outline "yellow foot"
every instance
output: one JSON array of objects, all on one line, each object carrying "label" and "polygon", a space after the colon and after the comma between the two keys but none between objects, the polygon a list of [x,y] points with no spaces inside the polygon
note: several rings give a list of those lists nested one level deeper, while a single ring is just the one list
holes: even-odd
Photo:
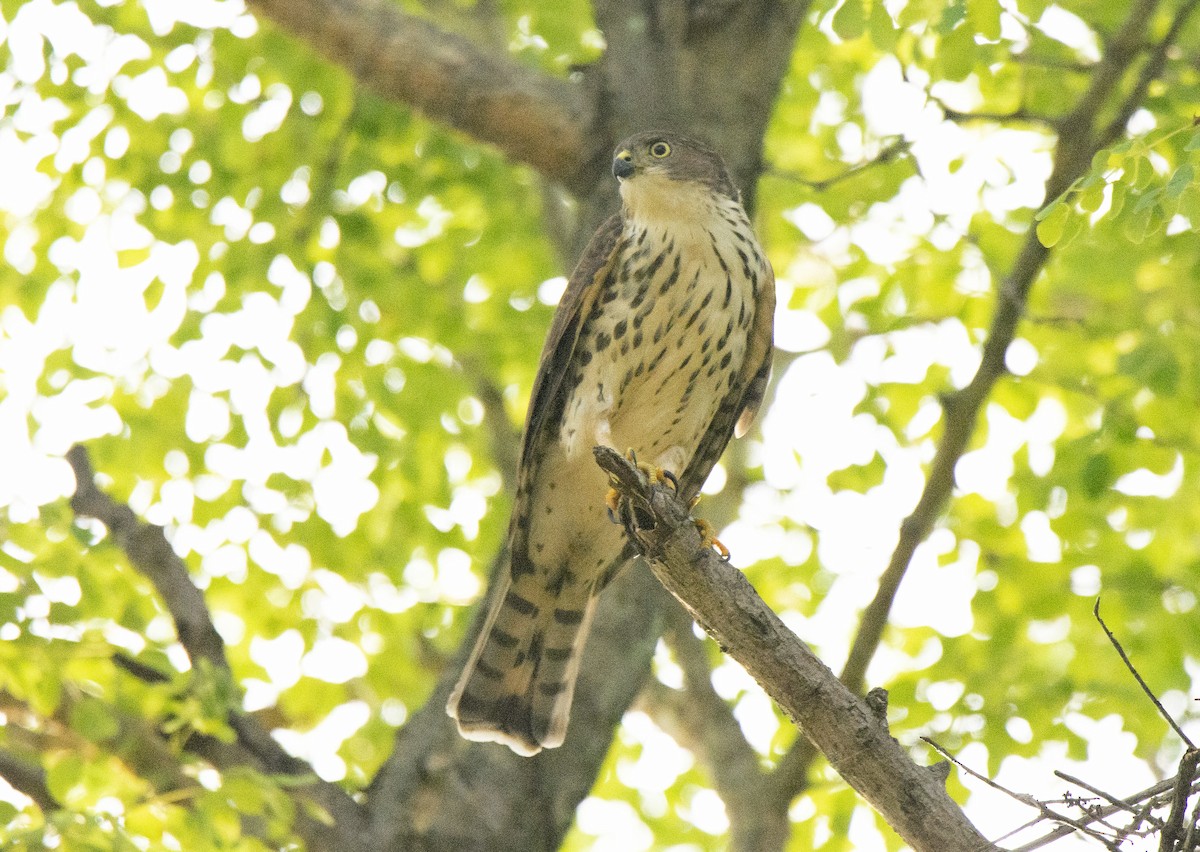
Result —
[{"label": "yellow foot", "polygon": [[[678,479],[675,474],[670,471],[651,464],[643,463],[638,461],[636,452],[633,448],[629,448],[624,457],[636,466],[647,478],[651,486],[666,482],[678,494],[680,487]],[[610,486],[605,497],[605,502],[610,520],[619,524],[621,493],[615,488]]]},{"label": "yellow foot", "polygon": [[715,549],[723,561],[728,561],[730,557],[730,552],[720,540],[715,536],[715,531],[710,523],[702,519],[692,519],[701,537],[703,546]]},{"label": "yellow foot", "polygon": [[635,450],[630,447],[625,454],[626,459],[633,463],[647,478],[652,486],[665,482],[670,485],[677,493],[679,489],[679,483],[675,474],[670,471],[651,464],[639,462]]}]

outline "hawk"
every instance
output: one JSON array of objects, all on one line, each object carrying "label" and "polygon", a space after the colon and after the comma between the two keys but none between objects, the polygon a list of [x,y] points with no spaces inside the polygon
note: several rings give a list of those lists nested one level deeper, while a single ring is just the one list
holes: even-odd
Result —
[{"label": "hawk", "polygon": [[606,445],[667,471],[684,500],[694,498],[734,432],[743,434],[761,401],[769,374],[775,297],[773,271],[757,241],[721,156],[706,144],[668,131],[637,134],[619,145],[611,168],[619,184],[622,210],[602,224],[583,253],[557,309],[543,350],[527,415],[505,563],[496,575],[482,631],[446,707],[466,739],[501,742],[523,756],[563,743],[583,647],[602,589],[629,558],[623,530],[608,519],[605,475],[593,461],[592,446]]}]

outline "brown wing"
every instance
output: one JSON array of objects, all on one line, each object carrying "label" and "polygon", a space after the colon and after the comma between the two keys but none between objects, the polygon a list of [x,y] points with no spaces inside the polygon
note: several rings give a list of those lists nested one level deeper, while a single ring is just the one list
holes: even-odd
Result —
[{"label": "brown wing", "polygon": [[775,282],[772,268],[768,262],[766,266],[766,274],[757,300],[755,320],[750,332],[746,359],[740,379],[744,381],[748,378],[741,404],[741,410],[733,434],[739,438],[745,435],[753,421],[762,402],[771,373],[773,349],[773,326],[775,303]]},{"label": "brown wing", "polygon": [[768,263],[757,295],[754,319],[748,336],[746,356],[737,380],[726,396],[700,442],[681,482],[683,495],[687,500],[698,493],[708,475],[735,431],[739,437],[746,432],[761,403],[770,374],[773,350],[773,323],[775,304],[775,285],[773,271]]},{"label": "brown wing", "polygon": [[519,479],[522,484],[531,477],[531,449],[545,427],[547,418],[555,408],[555,398],[570,366],[580,327],[594,303],[598,291],[611,268],[622,228],[620,216],[615,214],[603,223],[589,242],[572,274],[554,317],[543,349],[530,400],[522,444]]}]

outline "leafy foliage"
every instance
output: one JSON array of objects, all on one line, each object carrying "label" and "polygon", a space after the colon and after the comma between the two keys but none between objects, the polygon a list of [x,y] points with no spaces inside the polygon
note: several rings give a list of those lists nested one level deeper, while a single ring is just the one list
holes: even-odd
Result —
[{"label": "leafy foliage", "polygon": [[[289,849],[296,813],[285,779],[245,771],[217,772],[183,748],[192,735],[230,741],[229,708],[250,709],[321,776],[361,790],[389,754],[395,729],[424,703],[462,635],[508,521],[506,467],[564,270],[545,234],[539,178],[488,149],[366,92],[348,75],[233,5],[34,0],[4,4],[0,303],[0,705],[0,747],[40,765],[59,809],[46,812],[16,796],[0,812],[5,848]],[[779,275],[780,303],[775,399],[749,449],[728,460],[727,489],[745,486],[723,537],[758,589],[833,666],[841,662],[941,433],[943,398],[970,380],[1003,284],[1029,228],[1050,252],[1001,380],[961,461],[950,510],[918,552],[869,680],[889,687],[896,736],[974,751],[993,775],[1011,758],[1085,759],[1104,720],[1136,739],[1123,771],[1167,773],[1179,751],[1090,616],[1096,596],[1146,680],[1178,710],[1195,690],[1200,529],[1200,324],[1193,285],[1200,274],[1200,139],[1192,114],[1200,71],[1173,61],[1122,134],[1056,199],[1043,198],[1056,125],[1086,90],[1101,38],[1120,24],[1120,4],[918,0],[893,5],[846,0],[812,4],[768,131],[756,221]],[[661,732],[650,707],[632,711],[565,847],[580,850],[618,823],[654,845],[717,848],[727,826],[705,765]],[[170,533],[227,644],[234,678],[187,662],[157,592],[99,526],[78,524],[66,502],[73,486],[64,452],[85,441],[112,495]],[[508,51],[530,66],[563,76],[602,48],[586,3],[501,3]],[[878,830],[849,791],[820,773],[793,809],[792,849],[847,849]],[[739,668],[713,655],[714,683],[767,767],[787,751],[796,736]],[[422,9],[455,29],[457,2]],[[153,683],[132,678],[118,657],[160,673]],[[656,674],[676,688],[674,664],[664,651]],[[1180,38],[1186,56],[1196,53],[1195,25]]]}]

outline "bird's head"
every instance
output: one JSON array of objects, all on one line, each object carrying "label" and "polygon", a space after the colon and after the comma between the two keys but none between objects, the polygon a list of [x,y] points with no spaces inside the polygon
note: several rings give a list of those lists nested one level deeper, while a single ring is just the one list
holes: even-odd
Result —
[{"label": "bird's head", "polygon": [[719,154],[705,143],[674,133],[662,131],[651,131],[634,135],[621,143],[614,154],[612,170],[620,185],[620,191],[627,213],[635,218],[648,219],[676,218],[694,211],[697,201],[707,200],[708,205],[723,196],[738,201],[738,193]]}]

